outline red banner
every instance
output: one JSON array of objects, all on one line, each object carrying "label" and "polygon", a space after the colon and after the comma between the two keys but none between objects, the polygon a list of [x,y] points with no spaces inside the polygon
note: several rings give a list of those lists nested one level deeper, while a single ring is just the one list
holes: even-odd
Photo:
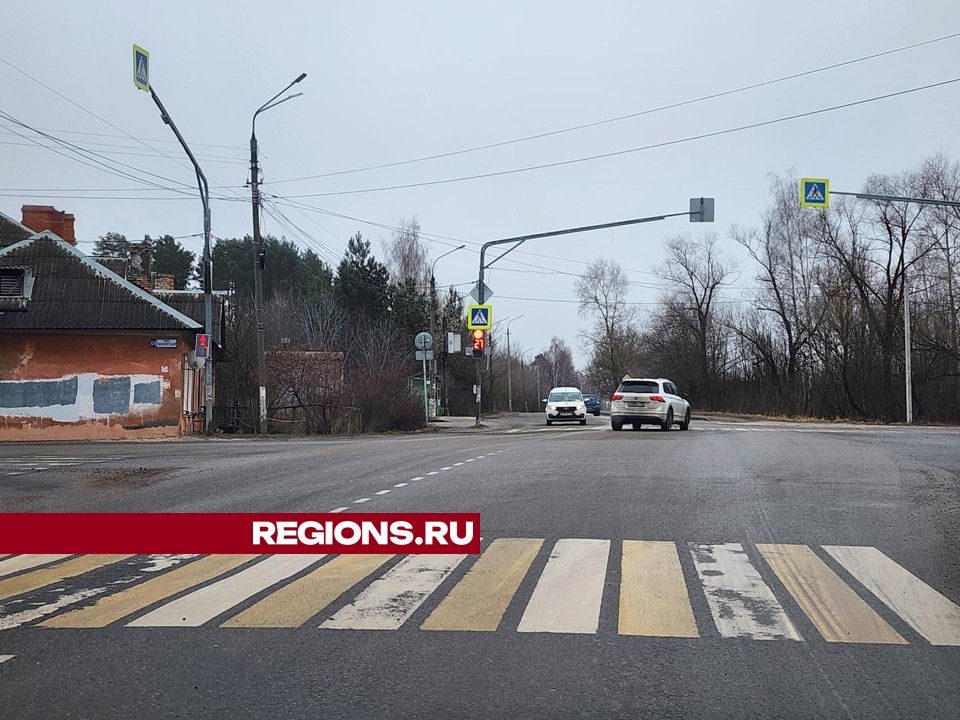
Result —
[{"label": "red banner", "polygon": [[361,513],[353,514],[295,513],[0,513],[0,554],[58,553],[77,554],[264,554],[287,553],[385,554],[474,554],[480,552],[480,516],[476,513]]}]

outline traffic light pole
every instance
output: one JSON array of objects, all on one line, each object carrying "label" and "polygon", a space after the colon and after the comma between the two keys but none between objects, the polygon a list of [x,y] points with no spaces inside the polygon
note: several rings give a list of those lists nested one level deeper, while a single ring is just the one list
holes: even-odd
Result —
[{"label": "traffic light pole", "polygon": [[[520,236],[487,242],[481,247],[477,289],[477,296],[478,304],[483,304],[485,299],[484,292],[484,271],[525,242],[529,240],[573,234],[597,230],[613,228],[664,220],[671,217],[691,216],[703,214],[703,202],[701,198],[700,209],[682,212],[579,227]],[[481,427],[481,390],[483,357],[477,357],[476,362],[476,404],[475,427]],[[485,256],[488,248],[505,244],[514,245],[488,263],[485,263]]]},{"label": "traffic light pole", "polygon": [[[212,278],[211,238],[211,220],[209,200],[209,186],[204,174],[190,149],[151,85],[149,89],[151,96],[161,113],[161,118],[172,130],[194,166],[200,191],[203,208],[204,235],[203,266],[203,279],[205,322],[205,332],[213,341]],[[205,361],[204,381],[204,434],[208,435],[212,432],[213,409],[212,395],[213,391],[213,356],[212,347]]]}]

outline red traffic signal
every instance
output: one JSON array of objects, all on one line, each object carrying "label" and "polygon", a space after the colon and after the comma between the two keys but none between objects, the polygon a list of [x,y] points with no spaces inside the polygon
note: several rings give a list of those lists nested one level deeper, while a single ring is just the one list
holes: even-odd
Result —
[{"label": "red traffic signal", "polygon": [[484,355],[486,335],[485,331],[477,329],[473,331],[472,336],[474,357]]},{"label": "red traffic signal", "polygon": [[210,344],[211,346],[211,336],[208,334],[196,334],[195,355],[198,358],[209,358],[211,355]]}]

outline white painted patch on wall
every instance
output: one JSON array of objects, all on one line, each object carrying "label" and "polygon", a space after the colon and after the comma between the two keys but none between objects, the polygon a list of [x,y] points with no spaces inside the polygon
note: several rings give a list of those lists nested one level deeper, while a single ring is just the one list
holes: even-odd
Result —
[{"label": "white painted patch on wall", "polygon": [[[127,375],[103,375],[96,373],[81,373],[68,375],[43,381],[35,379],[0,381],[0,385],[11,385],[42,382],[55,382],[77,378],[77,391],[75,403],[68,405],[59,405],[12,407],[0,407],[0,417],[42,418],[58,422],[67,423],[93,419],[107,419],[121,413],[109,412],[96,412],[94,405],[94,387],[98,382],[103,383],[114,380],[129,379],[129,386],[125,414],[148,412],[159,407],[162,402],[163,391],[169,389],[169,381],[164,388],[164,379],[162,375],[131,374]],[[150,385],[158,382],[160,386],[159,402],[137,402],[137,385]]]}]

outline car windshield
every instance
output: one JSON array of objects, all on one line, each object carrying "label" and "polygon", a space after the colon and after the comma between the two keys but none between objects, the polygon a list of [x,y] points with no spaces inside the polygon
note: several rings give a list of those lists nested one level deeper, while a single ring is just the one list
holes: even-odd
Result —
[{"label": "car windshield", "polygon": [[553,403],[560,402],[578,402],[583,398],[578,392],[556,392],[549,395],[549,402]]},{"label": "car windshield", "polygon": [[657,382],[649,381],[623,381],[619,387],[618,392],[639,393],[655,393],[659,392],[659,387]]}]

